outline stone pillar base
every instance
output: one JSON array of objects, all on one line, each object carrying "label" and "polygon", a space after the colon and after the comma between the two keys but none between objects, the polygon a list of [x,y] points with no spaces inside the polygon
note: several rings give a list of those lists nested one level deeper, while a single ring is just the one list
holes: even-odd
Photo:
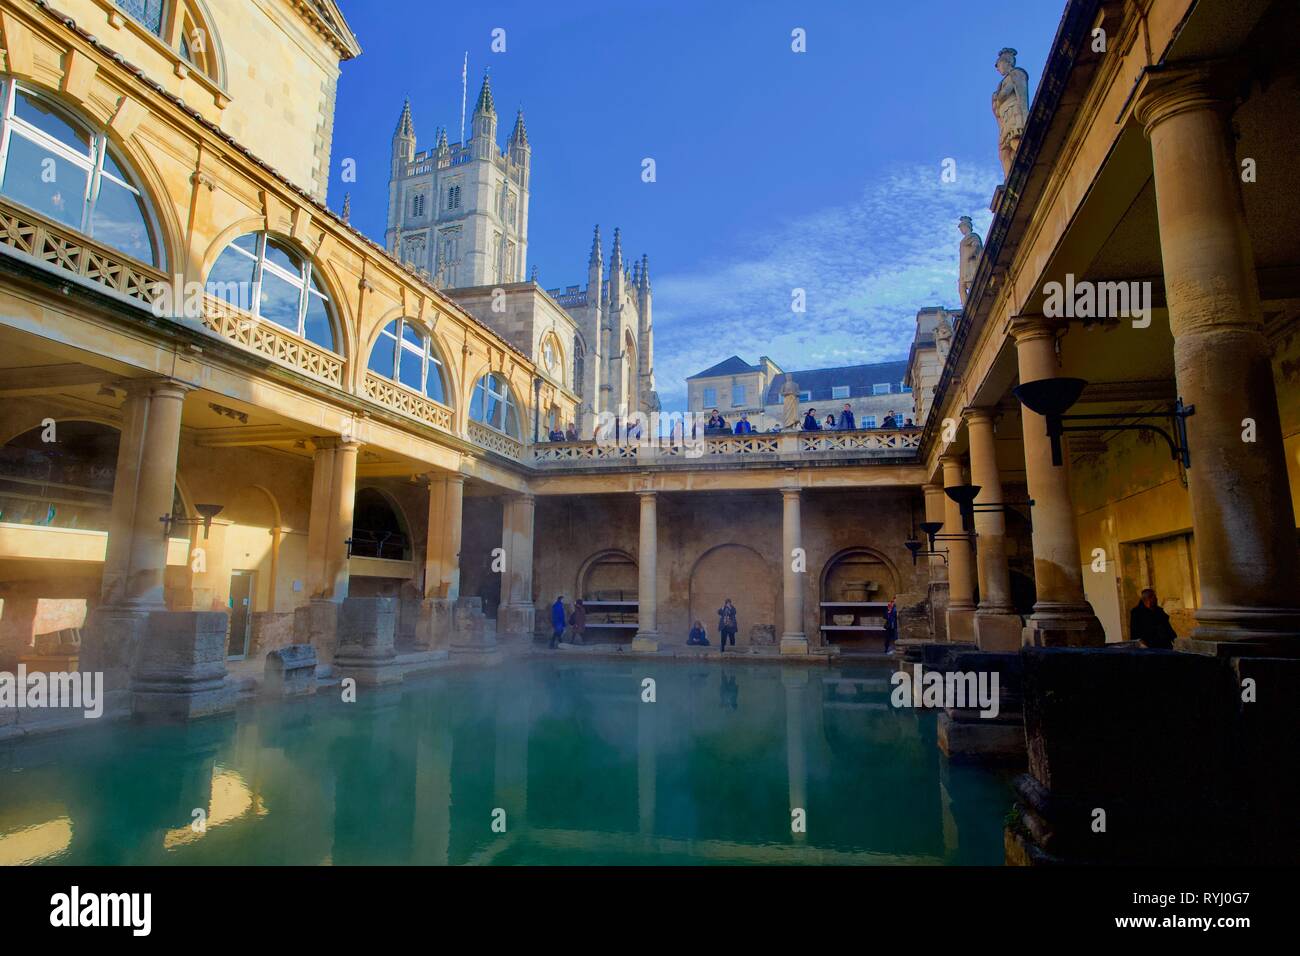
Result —
[{"label": "stone pillar base", "polygon": [[631,649],[637,652],[654,653],[659,650],[659,634],[651,632],[638,632],[634,638],[631,645]]},{"label": "stone pillar base", "polygon": [[82,635],[82,649],[79,661],[79,670],[83,672],[99,672],[104,674],[104,686],[107,691],[128,691],[131,686],[131,679],[140,646],[148,629],[149,610],[140,608],[102,606],[94,608],[89,614]]},{"label": "stone pillar base", "polygon": [[233,710],[235,694],[228,682],[225,658],[229,616],[223,611],[156,611],[148,615],[132,681],[132,711],[136,718],[186,720]]},{"label": "stone pillar base", "polygon": [[267,654],[264,672],[263,692],[269,696],[283,697],[304,696],[314,694],[317,688],[316,674],[317,656],[314,648],[308,644],[291,644],[272,650]]},{"label": "stone pillar base", "polygon": [[417,647],[433,649],[447,647],[451,642],[453,626],[453,613],[455,606],[455,600],[446,598],[431,598],[422,601],[416,628],[415,639]]},{"label": "stone pillar base", "polygon": [[534,635],[535,623],[535,608],[532,603],[526,604],[504,604],[498,610],[497,631],[498,637],[509,638],[518,638],[531,641]]},{"label": "stone pillar base", "polygon": [[338,623],[340,604],[329,600],[317,598],[312,600],[306,605],[295,608],[293,626],[294,643],[311,645],[315,650],[319,661],[325,665],[333,662],[338,644]]},{"label": "stone pillar base", "polygon": [[1046,647],[1101,647],[1106,643],[1104,630],[1089,605],[1071,605],[1045,606],[1040,603],[1035,605],[1034,611],[1023,628],[1022,639],[1023,646]]},{"label": "stone pillar base", "polygon": [[1179,649],[1215,656],[1256,656],[1260,654],[1291,658],[1300,656],[1300,612],[1293,608],[1278,608],[1202,607],[1194,613],[1196,624],[1189,639],[1179,639]]},{"label": "stone pillar base", "polygon": [[1022,645],[1024,625],[1019,615],[1013,612],[995,611],[986,611],[980,608],[974,615],[974,641],[981,650],[997,652],[1017,652]]},{"label": "stone pillar base", "polygon": [[451,651],[459,653],[495,651],[497,645],[496,636],[482,610],[482,601],[480,597],[462,597],[457,599],[452,609],[452,630],[450,636]]},{"label": "stone pillar base", "polygon": [[1022,766],[1026,758],[1026,740],[1022,715],[1018,713],[1009,716],[1001,713],[996,719],[981,718],[978,710],[946,709],[937,716],[937,739],[940,749],[951,762],[1014,763]]},{"label": "stone pillar base", "polygon": [[976,611],[974,607],[962,608],[949,606],[945,613],[946,622],[947,641],[957,643],[974,643],[976,639],[974,622]]},{"label": "stone pillar base", "polygon": [[809,651],[809,643],[805,634],[800,633],[783,634],[780,643],[780,652],[783,656],[788,655],[807,655]]},{"label": "stone pillar base", "polygon": [[928,614],[931,637],[934,641],[948,641],[946,614],[948,606],[948,581],[931,582],[928,588]]},{"label": "stone pillar base", "polygon": [[347,598],[342,603],[339,615],[338,648],[334,660],[335,671],[341,676],[354,678],[359,685],[375,685],[399,682],[402,678],[402,671],[396,662],[395,637],[397,599],[389,597]]}]

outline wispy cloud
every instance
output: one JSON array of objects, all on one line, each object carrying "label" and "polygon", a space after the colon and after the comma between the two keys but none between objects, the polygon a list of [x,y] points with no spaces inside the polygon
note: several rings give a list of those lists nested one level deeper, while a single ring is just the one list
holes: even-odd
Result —
[{"label": "wispy cloud", "polygon": [[[957,183],[941,183],[938,166],[896,167],[868,185],[854,202],[790,218],[751,240],[731,259],[706,264],[689,273],[668,273],[654,278],[654,311],[657,385],[665,410],[685,408],[685,378],[734,353],[752,362],[765,353],[785,369],[812,368],[906,358],[918,308],[928,305],[956,306],[957,218],[969,214],[983,236],[992,217],[986,208],[1000,177],[994,168],[959,160]],[[792,289],[805,289],[807,312],[792,312]]]}]

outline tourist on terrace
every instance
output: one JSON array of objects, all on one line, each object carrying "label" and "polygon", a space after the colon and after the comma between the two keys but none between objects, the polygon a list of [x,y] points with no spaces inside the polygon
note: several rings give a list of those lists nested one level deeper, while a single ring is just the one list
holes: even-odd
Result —
[{"label": "tourist on terrace", "polygon": [[717,408],[714,408],[706,425],[706,435],[711,434],[723,434],[731,432],[725,419],[721,414]]},{"label": "tourist on terrace", "polygon": [[821,426],[819,425],[815,416],[815,408],[809,408],[803,420],[803,430],[808,431],[820,430]]},{"label": "tourist on terrace", "polygon": [[548,434],[548,440],[551,442],[559,442],[564,441],[564,434],[557,427],[550,430]]},{"label": "tourist on terrace", "polygon": [[737,616],[737,611],[730,598],[726,598],[723,606],[718,610],[719,620],[719,626],[720,644],[724,653],[729,639],[731,646],[735,647],[735,636],[738,629]]},{"label": "tourist on terrace", "polygon": [[573,643],[581,645],[585,643],[584,633],[585,629],[586,610],[582,599],[577,599],[569,621],[573,632]]},{"label": "tourist on terrace", "polygon": [[747,418],[747,415],[742,415],[735,425],[734,433],[737,435],[743,435],[752,433],[752,427]]},{"label": "tourist on terrace", "polygon": [[911,417],[907,417],[905,421],[903,427],[906,428],[913,428],[917,427],[914,423]]},{"label": "tourist on terrace", "polygon": [[835,416],[832,414],[828,414],[823,427],[827,430],[835,430],[837,426]]},{"label": "tourist on terrace", "polygon": [[893,429],[898,427],[898,421],[896,413],[892,410],[891,410],[884,419],[881,425],[882,428],[887,429]]},{"label": "tourist on terrace", "polygon": [[1130,640],[1140,642],[1143,647],[1154,649],[1172,649],[1174,640],[1177,636],[1170,622],[1169,616],[1159,604],[1155,590],[1151,588],[1144,588],[1141,593],[1139,602],[1130,612]]},{"label": "tourist on terrace", "polygon": [[556,649],[562,637],[565,629],[566,617],[565,607],[562,594],[556,598],[551,610],[553,634],[549,644],[549,649]]},{"label": "tourist on terrace", "polygon": [[570,442],[575,442],[579,440],[575,425],[571,422],[566,427],[564,435],[564,440]]},{"label": "tourist on terrace", "polygon": [[688,637],[687,644],[691,646],[711,646],[706,633],[701,621],[696,620],[693,625]]},{"label": "tourist on terrace", "polygon": [[840,415],[838,426],[839,430],[856,430],[856,425],[854,416],[850,404],[846,403]]}]

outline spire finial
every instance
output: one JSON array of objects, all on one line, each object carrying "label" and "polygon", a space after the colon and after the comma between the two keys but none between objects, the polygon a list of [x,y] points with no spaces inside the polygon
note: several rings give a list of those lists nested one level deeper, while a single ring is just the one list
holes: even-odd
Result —
[{"label": "spire finial", "polygon": [[601,262],[602,257],[600,232],[598,224],[595,224],[593,240],[589,261],[589,265],[597,264]]},{"label": "spire finial", "polygon": [[516,122],[509,138],[511,145],[527,146],[528,142],[522,107],[517,110]]},{"label": "spire finial", "polygon": [[350,223],[351,205],[351,195],[349,191],[345,195],[341,215],[341,217],[344,223]]},{"label": "spire finial", "polygon": [[395,135],[400,136],[414,138],[415,134],[411,112],[410,102],[409,97],[405,99],[403,109],[399,119]]},{"label": "spire finial", "polygon": [[490,86],[490,74],[485,70],[483,81],[477,102],[474,111],[477,114],[495,115],[495,110],[493,98]]}]

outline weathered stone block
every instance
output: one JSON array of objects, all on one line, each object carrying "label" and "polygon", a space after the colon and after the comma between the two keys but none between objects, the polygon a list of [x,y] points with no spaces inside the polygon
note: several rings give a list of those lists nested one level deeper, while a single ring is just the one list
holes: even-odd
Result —
[{"label": "weathered stone block", "polygon": [[293,643],[309,644],[316,648],[318,659],[321,663],[329,664],[333,661],[338,647],[338,635],[340,608],[338,603],[321,599],[314,599],[306,605],[294,609]]},{"label": "weathered stone block", "polygon": [[314,694],[317,686],[316,679],[317,656],[314,647],[308,644],[293,644],[274,649],[267,654],[264,672],[263,692],[272,696],[300,696]]},{"label": "weathered stone block", "polygon": [[749,633],[749,644],[763,646],[774,646],[777,642],[777,637],[775,625],[769,624],[756,624],[751,626]]},{"label": "weathered stone block", "polygon": [[230,710],[234,704],[234,693],[228,684],[225,654],[228,626],[228,613],[221,611],[158,611],[149,614],[138,652],[132,683],[132,711],[138,718],[189,719]]},{"label": "weathered stone block", "polygon": [[452,624],[451,641],[452,649],[459,652],[479,650],[494,650],[496,646],[496,636],[482,610],[482,601],[480,597],[462,597],[457,599],[452,612]]},{"label": "weathered stone block", "polygon": [[446,598],[435,598],[422,601],[419,610],[415,636],[415,646],[426,649],[443,648],[450,644],[452,636],[454,601]]},{"label": "weathered stone block", "polygon": [[359,684],[368,685],[397,682],[402,679],[401,670],[396,664],[395,634],[397,607],[397,599],[390,597],[368,597],[364,598],[347,598],[342,603],[338,619],[338,647],[334,659],[335,670],[343,677],[353,677]]}]

